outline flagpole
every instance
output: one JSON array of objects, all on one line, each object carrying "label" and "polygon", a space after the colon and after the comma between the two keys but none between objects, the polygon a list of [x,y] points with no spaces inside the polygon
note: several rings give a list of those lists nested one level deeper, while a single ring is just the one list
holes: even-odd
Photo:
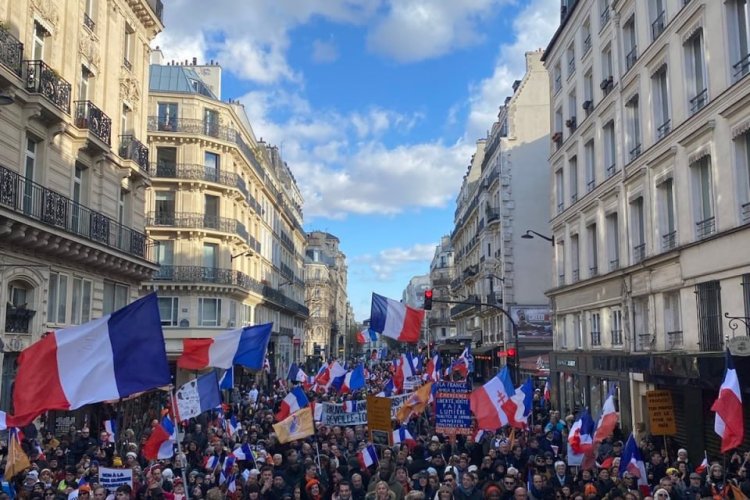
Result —
[{"label": "flagpole", "polygon": [[316,439],[315,442],[316,456],[318,468],[320,471],[321,466],[320,465],[320,460],[319,451],[318,442]]}]

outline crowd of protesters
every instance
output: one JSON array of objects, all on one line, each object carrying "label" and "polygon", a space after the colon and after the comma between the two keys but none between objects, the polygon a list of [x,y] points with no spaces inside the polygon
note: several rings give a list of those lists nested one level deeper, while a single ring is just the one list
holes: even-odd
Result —
[{"label": "crowd of protesters", "polygon": [[[434,432],[434,407],[429,405],[423,415],[413,416],[406,425],[415,441],[390,447],[378,445],[378,462],[363,469],[357,454],[368,444],[366,426],[339,427],[316,424],[315,436],[281,445],[273,432],[274,416],[290,384],[282,381],[267,389],[260,389],[255,385],[241,389],[222,420],[216,411],[182,424],[174,457],[150,462],[142,455],[148,432],[138,437],[131,429],[123,429],[113,442],[106,431],[84,427],[56,436],[39,424],[39,430],[27,428],[22,442],[32,466],[18,475],[4,478],[0,500],[13,497],[35,500],[95,499],[206,500],[279,500],[290,499],[321,500],[481,499],[510,500],[640,500],[646,498],[660,500],[737,499],[750,496],[750,480],[747,475],[749,454],[734,453],[725,463],[714,462],[704,471],[696,472],[697,464],[691,463],[684,448],[668,454],[658,442],[643,435],[639,444],[645,463],[648,487],[640,487],[632,472],[619,473],[624,437],[618,427],[613,435],[597,448],[595,465],[587,468],[568,466],[566,459],[567,434],[574,416],[560,417],[536,389],[531,425],[525,430],[498,429],[495,433],[485,432],[476,441],[473,435],[451,438]],[[339,402],[344,399],[364,399],[367,393],[378,393],[390,376],[391,362],[371,366],[367,389],[354,394],[310,393],[310,401]],[[133,483],[109,492],[99,484],[99,467],[132,469]],[[244,460],[236,460],[227,471],[225,459],[245,443],[255,452]],[[243,427],[236,433],[229,436],[222,422],[233,414]]]}]

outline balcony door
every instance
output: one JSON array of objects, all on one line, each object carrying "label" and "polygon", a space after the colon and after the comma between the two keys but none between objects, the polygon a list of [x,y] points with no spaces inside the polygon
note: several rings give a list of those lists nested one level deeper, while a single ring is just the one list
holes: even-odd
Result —
[{"label": "balcony door", "polygon": [[158,105],[158,129],[161,131],[177,131],[177,123],[178,107],[177,103],[164,103],[160,102]]},{"label": "balcony door", "polygon": [[156,177],[167,177],[172,178],[176,177],[176,165],[177,149],[173,147],[157,147],[156,156]]},{"label": "balcony door", "polygon": [[[37,156],[38,142],[31,138],[27,138],[27,142],[25,156],[25,171],[24,169],[25,182],[23,198],[23,209],[25,213],[32,214],[34,209],[34,201],[35,196],[34,181],[37,170]],[[40,198],[35,201],[40,204]],[[36,194],[37,199],[40,196]]]},{"label": "balcony door", "polygon": [[203,259],[202,263],[203,267],[203,276],[205,280],[211,282],[215,281],[217,272],[216,272],[218,265],[218,245],[216,244],[204,243],[203,250]]},{"label": "balcony door", "polygon": [[204,195],[204,227],[214,229],[219,229],[219,197],[211,195]]},{"label": "balcony door", "polygon": [[157,191],[155,194],[155,225],[174,225],[175,221],[175,193],[171,191]]},{"label": "balcony door", "polygon": [[220,165],[220,156],[215,153],[206,151],[204,154],[204,162],[205,180],[212,182],[218,182],[218,177]]}]

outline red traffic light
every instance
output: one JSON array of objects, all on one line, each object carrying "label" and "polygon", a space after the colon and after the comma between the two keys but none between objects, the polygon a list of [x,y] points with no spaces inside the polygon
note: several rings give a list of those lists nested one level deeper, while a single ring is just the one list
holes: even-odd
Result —
[{"label": "red traffic light", "polygon": [[430,289],[426,289],[424,293],[425,298],[427,298],[431,299],[433,296],[433,291]]},{"label": "red traffic light", "polygon": [[516,356],[517,352],[515,348],[508,348],[506,352],[508,357],[510,357],[512,358]]},{"label": "red traffic light", "polygon": [[433,290],[431,289],[426,289],[424,292],[424,302],[423,306],[424,310],[431,310],[432,308]]}]

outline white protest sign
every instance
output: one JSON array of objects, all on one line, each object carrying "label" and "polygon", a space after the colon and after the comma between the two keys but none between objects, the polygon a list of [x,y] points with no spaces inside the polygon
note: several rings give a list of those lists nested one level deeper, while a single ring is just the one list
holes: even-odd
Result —
[{"label": "white protest sign", "polygon": [[99,483],[110,492],[114,492],[118,486],[126,484],[132,488],[133,484],[133,473],[132,469],[122,469],[99,467]]}]

